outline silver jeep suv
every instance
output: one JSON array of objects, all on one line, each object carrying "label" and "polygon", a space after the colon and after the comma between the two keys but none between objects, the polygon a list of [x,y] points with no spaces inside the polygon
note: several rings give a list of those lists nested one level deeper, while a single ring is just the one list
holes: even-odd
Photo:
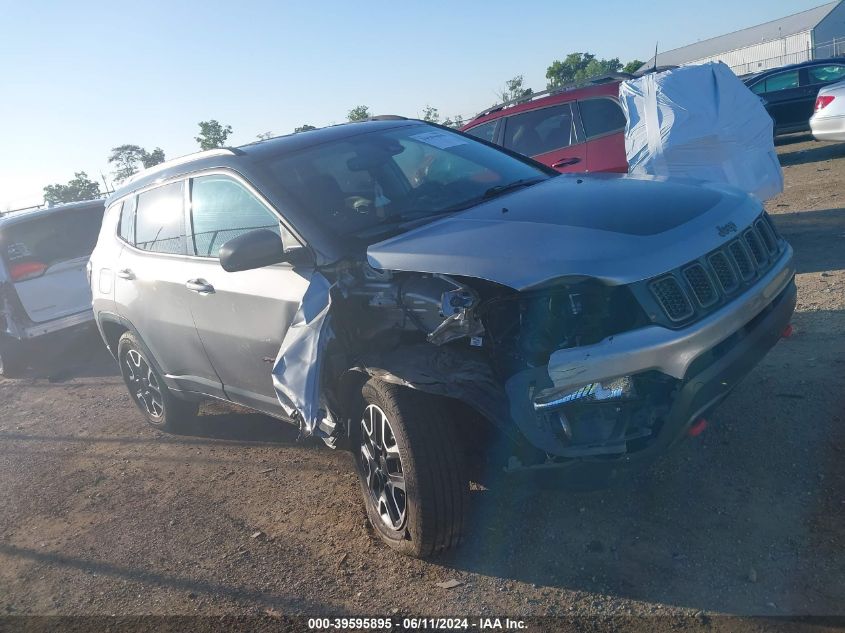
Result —
[{"label": "silver jeep suv", "polygon": [[469,484],[493,473],[602,485],[665,449],[722,400],[776,342],[789,323],[796,299],[792,253],[756,200],[725,186],[612,176],[562,176],[533,161],[446,128],[394,117],[306,132],[240,147],[201,153],[148,170],[111,196],[92,264],[93,308],[104,340],[118,361],[131,395],[150,424],[167,430],[196,415],[199,401],[210,398],[231,401],[297,424],[301,433],[352,449],[369,518],[380,538],[399,551],[420,557],[456,545],[463,536]]}]

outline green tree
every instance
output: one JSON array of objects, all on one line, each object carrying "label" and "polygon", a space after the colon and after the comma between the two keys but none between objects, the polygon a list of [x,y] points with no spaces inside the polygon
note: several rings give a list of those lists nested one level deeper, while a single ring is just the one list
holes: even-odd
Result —
[{"label": "green tree", "polygon": [[273,135],[274,135],[272,131],[265,131],[267,132],[259,133],[256,137],[260,140],[267,140],[273,137]]},{"label": "green tree", "polygon": [[368,119],[371,115],[368,106],[363,105],[359,105],[351,109],[348,113],[348,121],[360,121]]},{"label": "green tree", "polygon": [[227,139],[232,132],[232,127],[229,125],[221,125],[217,120],[199,121],[200,135],[194,138],[199,143],[201,150],[208,150],[223,147]]},{"label": "green tree", "polygon": [[299,126],[294,129],[294,133],[296,133],[308,131],[317,129],[316,127],[309,124],[305,124],[300,126]]},{"label": "green tree", "polygon": [[142,168],[147,168],[159,164],[165,160],[165,156],[164,151],[160,148],[155,148],[152,152],[148,152],[143,148],[139,146],[131,144],[124,144],[112,149],[108,162],[116,165],[116,169],[113,173],[115,181],[119,183],[122,182],[136,173]]},{"label": "green tree", "polygon": [[622,67],[623,72],[630,73],[635,73],[645,63],[637,59],[635,59],[625,64],[623,68]]},{"label": "green tree", "polygon": [[150,153],[144,151],[141,157],[141,161],[144,167],[147,168],[157,165],[165,161],[165,155],[163,150],[157,147]]},{"label": "green tree", "polygon": [[524,82],[523,75],[518,75],[505,82],[505,88],[498,94],[502,102],[518,101],[533,94],[532,89],[524,87]]},{"label": "green tree", "polygon": [[459,128],[464,125],[464,121],[462,115],[456,115],[454,118],[450,117],[443,121],[443,125],[454,128]]},{"label": "green tree", "polygon": [[550,89],[585,80],[592,77],[619,71],[622,66],[618,58],[606,59],[597,59],[592,53],[571,53],[562,61],[556,60],[547,68],[546,77],[548,81],[547,86]]},{"label": "green tree", "polygon": [[48,203],[55,204],[95,199],[101,196],[99,185],[95,182],[89,179],[86,172],[83,171],[74,173],[74,178],[70,180],[67,184],[58,184],[49,185],[44,187],[44,200]]},{"label": "green tree", "polygon": [[438,109],[429,105],[426,105],[423,110],[423,114],[422,118],[424,121],[436,123],[440,122],[440,117]]}]

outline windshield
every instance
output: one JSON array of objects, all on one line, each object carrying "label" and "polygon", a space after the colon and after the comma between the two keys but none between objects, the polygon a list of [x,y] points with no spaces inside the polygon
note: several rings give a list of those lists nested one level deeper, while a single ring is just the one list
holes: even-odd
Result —
[{"label": "windshield", "polygon": [[414,125],[367,133],[299,151],[274,162],[269,167],[282,188],[306,211],[316,217],[322,226],[336,235],[365,238],[425,221],[466,208],[483,200],[551,177],[545,171],[459,134],[429,126]]}]

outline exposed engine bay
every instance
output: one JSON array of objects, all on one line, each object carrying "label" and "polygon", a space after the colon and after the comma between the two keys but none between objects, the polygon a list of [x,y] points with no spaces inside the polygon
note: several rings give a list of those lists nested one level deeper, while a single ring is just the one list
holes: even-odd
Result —
[{"label": "exposed engine bay", "polygon": [[[626,453],[629,444],[649,437],[670,394],[665,381],[644,375],[606,390],[600,384],[558,403],[545,368],[554,351],[592,344],[648,323],[648,318],[628,287],[611,287],[589,279],[568,279],[547,288],[523,292],[482,280],[435,274],[380,272],[365,264],[344,265],[333,271],[331,329],[323,377],[329,394],[327,409],[340,411],[344,379],[351,366],[355,371],[465,402],[517,444],[530,444],[537,460]],[[317,431],[340,433],[333,423],[317,425]]]}]

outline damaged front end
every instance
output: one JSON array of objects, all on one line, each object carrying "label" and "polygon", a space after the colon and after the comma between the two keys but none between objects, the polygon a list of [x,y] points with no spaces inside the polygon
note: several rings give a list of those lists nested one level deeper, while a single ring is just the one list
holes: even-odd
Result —
[{"label": "damaged front end", "polygon": [[331,444],[346,433],[353,411],[349,406],[349,376],[369,376],[461,402],[477,412],[505,437],[512,447],[508,469],[555,467],[579,461],[629,461],[636,455],[648,455],[675,439],[685,426],[718,403],[774,343],[794,310],[792,251],[785,244],[743,293],[701,310],[682,323],[670,323],[647,298],[653,280],[613,286],[585,277],[562,278],[540,288],[519,291],[490,281],[451,275],[378,270],[363,262],[344,263],[315,277],[282,347],[273,374],[279,397],[299,420],[303,435],[317,435]]},{"label": "damaged front end", "polygon": [[[590,279],[564,280],[548,289],[521,292],[490,282],[437,274],[403,273],[376,270],[365,264],[346,264],[316,276],[284,341],[273,371],[277,394],[293,418],[298,419],[303,435],[317,435],[331,444],[344,433],[343,380],[350,371],[463,402],[482,415],[516,444],[527,444],[536,455],[566,457],[625,452],[625,442],[647,436],[660,409],[658,402],[666,393],[641,376],[634,381],[595,385],[576,394],[557,394],[546,369],[550,356],[557,350],[586,345],[647,323],[646,316],[626,287],[611,288]],[[539,425],[525,419],[555,420]]]}]

